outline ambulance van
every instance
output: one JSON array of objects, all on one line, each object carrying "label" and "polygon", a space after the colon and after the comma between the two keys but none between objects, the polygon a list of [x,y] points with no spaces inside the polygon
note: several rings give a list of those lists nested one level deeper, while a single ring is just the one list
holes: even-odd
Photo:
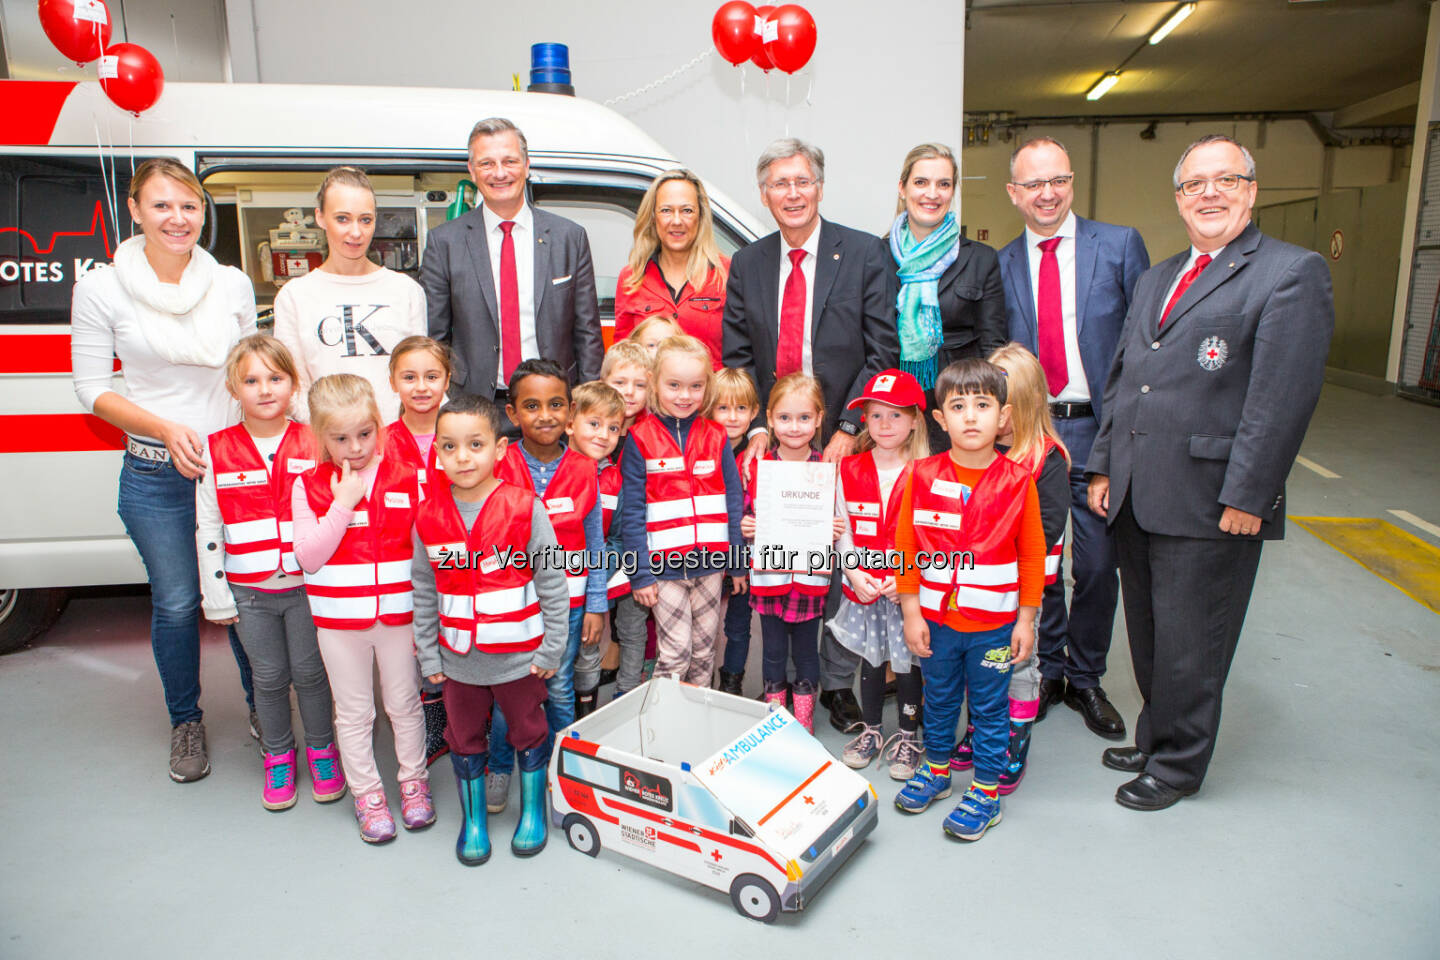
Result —
[{"label": "ambulance van", "polygon": [[877,824],[878,806],[875,790],[865,779],[832,757],[785,709],[669,679],[657,677],[562,731],[551,759],[548,779],[553,820],[575,850],[596,858],[604,848],[729,894],[734,908],[744,917],[769,923],[782,911],[800,911],[846,862]]},{"label": "ambulance van", "polygon": [[[253,281],[263,329],[279,286],[323,261],[323,235],[309,223],[319,179],[332,166],[351,163],[367,170],[377,190],[379,221],[371,253],[386,266],[417,277],[428,231],[450,217],[466,179],[466,136],[476,120],[492,116],[510,117],[525,133],[530,147],[532,203],[584,225],[590,238],[607,344],[613,327],[613,300],[618,274],[628,259],[635,211],[652,177],[681,162],[629,121],[594,102],[553,94],[440,89],[268,84],[168,84],[158,105],[134,120],[110,103],[96,83],[0,80],[0,653],[42,632],[59,612],[68,586],[145,582],[145,570],[115,511],[123,436],[79,406],[71,382],[69,312],[73,283],[88,270],[102,268],[133,228],[124,203],[133,166],[149,157],[172,156],[196,171],[206,189],[207,219],[201,242],[222,262],[241,268]],[[759,223],[708,184],[720,249],[727,255],[760,235]],[[369,349],[363,337],[344,331],[357,352]],[[116,390],[124,390],[117,360]]]}]

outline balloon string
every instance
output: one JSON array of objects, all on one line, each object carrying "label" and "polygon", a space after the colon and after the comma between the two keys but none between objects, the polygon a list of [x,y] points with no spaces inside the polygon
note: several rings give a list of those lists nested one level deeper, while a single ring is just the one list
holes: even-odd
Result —
[{"label": "balloon string", "polygon": [[790,137],[790,120],[791,106],[790,102],[791,82],[791,75],[787,73],[785,81],[785,94],[784,98],[785,120],[785,136]]},{"label": "balloon string", "polygon": [[106,172],[104,150],[99,127],[98,119],[93,120],[97,143],[97,152],[102,180],[102,195],[109,208],[112,222],[115,226],[115,231],[111,236],[118,236],[118,220],[115,194],[112,190]]},{"label": "balloon string", "polygon": [[661,77],[636,89],[604,101],[603,105],[608,107],[626,101],[656,88],[674,79],[710,56],[713,51],[713,47],[705,49],[684,64]]},{"label": "balloon string", "polygon": [[808,79],[805,101],[807,107],[813,106],[812,98],[814,78],[813,79],[813,73]]}]

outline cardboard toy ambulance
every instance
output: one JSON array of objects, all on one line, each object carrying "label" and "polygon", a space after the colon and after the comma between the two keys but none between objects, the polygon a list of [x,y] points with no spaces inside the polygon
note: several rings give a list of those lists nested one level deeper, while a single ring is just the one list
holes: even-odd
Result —
[{"label": "cardboard toy ambulance", "polygon": [[595,858],[604,847],[730,894],[738,913],[769,923],[782,911],[802,910],[876,826],[878,804],[871,784],[835,758],[786,711],[759,702],[667,679],[654,679],[571,726],[558,739],[548,772],[553,819],[575,849]]}]

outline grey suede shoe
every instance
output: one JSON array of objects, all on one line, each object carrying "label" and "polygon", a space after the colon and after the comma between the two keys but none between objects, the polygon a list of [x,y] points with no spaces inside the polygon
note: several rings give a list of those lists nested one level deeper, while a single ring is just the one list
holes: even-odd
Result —
[{"label": "grey suede shoe", "polygon": [[200,721],[192,721],[177,725],[172,730],[170,765],[170,775],[173,780],[183,783],[196,781],[208,775],[210,771],[204,724]]},{"label": "grey suede shoe", "polygon": [[486,777],[486,799],[487,811],[492,814],[497,814],[503,812],[507,805],[511,774],[507,773],[489,773]]}]

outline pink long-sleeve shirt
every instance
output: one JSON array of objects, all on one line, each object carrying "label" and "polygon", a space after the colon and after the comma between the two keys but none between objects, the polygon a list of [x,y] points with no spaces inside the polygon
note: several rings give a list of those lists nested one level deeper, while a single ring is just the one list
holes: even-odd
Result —
[{"label": "pink long-sleeve shirt", "polygon": [[[329,561],[340,544],[353,515],[353,509],[333,502],[323,519],[317,516],[309,503],[302,477],[297,479],[292,489],[291,500],[295,558],[305,573],[314,574]],[[360,472],[365,481],[367,497],[372,490],[378,473],[379,459]]]}]

